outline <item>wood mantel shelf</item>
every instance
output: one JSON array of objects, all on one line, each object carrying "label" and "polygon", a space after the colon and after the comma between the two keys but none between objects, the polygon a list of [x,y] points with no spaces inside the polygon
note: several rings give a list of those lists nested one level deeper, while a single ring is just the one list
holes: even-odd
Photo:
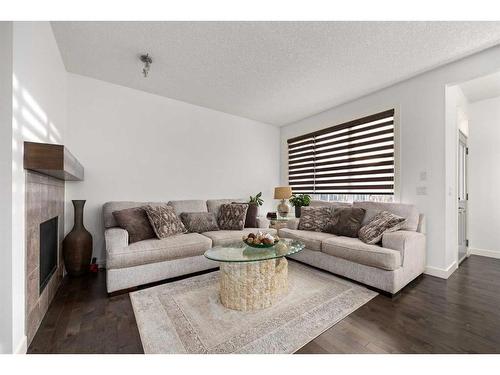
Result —
[{"label": "wood mantel shelf", "polygon": [[50,144],[31,142],[24,142],[24,168],[30,170],[57,178],[66,181],[82,181],[84,178],[84,168],[72,154],[68,150],[65,146],[56,144]]}]

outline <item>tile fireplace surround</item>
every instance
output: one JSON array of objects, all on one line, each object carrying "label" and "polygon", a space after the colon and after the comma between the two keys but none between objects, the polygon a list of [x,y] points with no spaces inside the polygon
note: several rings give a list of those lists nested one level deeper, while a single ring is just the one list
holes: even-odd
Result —
[{"label": "tile fireplace surround", "polygon": [[[62,242],[64,235],[64,194],[65,182],[49,176],[26,170],[26,189],[25,204],[26,226],[25,230],[26,236],[26,328],[28,344],[30,344],[61,282],[63,273],[62,248]],[[39,259],[40,253],[40,224],[54,217],[58,217],[58,242],[57,267],[41,294],[39,289],[40,279]]]}]

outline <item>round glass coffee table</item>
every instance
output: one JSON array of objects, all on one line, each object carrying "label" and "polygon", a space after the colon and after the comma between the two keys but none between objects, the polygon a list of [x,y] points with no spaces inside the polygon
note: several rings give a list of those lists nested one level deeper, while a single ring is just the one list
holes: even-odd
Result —
[{"label": "round glass coffee table", "polygon": [[283,296],[288,291],[288,270],[287,261],[285,257],[303,250],[304,244],[298,240],[282,239],[275,245],[268,248],[254,248],[247,245],[242,241],[230,245],[218,246],[207,250],[204,254],[208,259],[220,262],[220,295],[221,303],[228,308],[243,311],[257,310],[269,307]]}]

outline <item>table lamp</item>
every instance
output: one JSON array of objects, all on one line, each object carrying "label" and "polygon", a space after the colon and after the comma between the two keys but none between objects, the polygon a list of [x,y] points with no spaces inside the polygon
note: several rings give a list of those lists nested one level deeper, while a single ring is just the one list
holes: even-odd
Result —
[{"label": "table lamp", "polygon": [[280,218],[286,218],[289,212],[289,207],[285,200],[289,199],[292,195],[292,191],[291,187],[287,186],[283,186],[279,187],[275,187],[274,194],[274,199],[281,199],[281,201],[277,208],[278,213]]}]

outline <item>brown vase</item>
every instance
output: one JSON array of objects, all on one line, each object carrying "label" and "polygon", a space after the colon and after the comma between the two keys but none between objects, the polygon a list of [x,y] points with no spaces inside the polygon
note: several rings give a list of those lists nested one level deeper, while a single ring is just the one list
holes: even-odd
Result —
[{"label": "brown vase", "polygon": [[85,274],[88,270],[91,260],[93,243],[91,234],[86,229],[83,224],[83,211],[86,200],[72,200],[74,208],[74,225],[71,231],[66,236],[63,241],[63,257],[66,270],[70,276],[79,276]]},{"label": "brown vase", "polygon": [[258,205],[253,203],[249,203],[247,213],[246,215],[245,228],[257,228]]}]

